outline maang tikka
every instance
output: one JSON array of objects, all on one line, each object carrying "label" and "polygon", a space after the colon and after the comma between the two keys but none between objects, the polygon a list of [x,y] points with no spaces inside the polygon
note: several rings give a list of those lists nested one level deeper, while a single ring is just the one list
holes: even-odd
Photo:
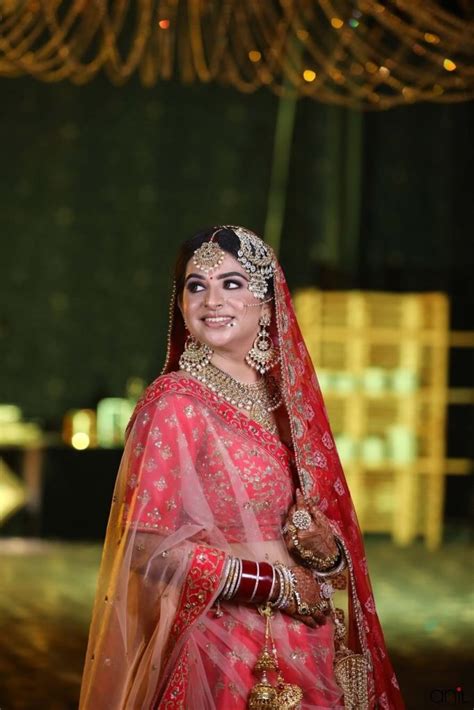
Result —
[{"label": "maang tikka", "polygon": [[263,313],[259,319],[260,328],[252,347],[246,356],[246,362],[252,367],[262,374],[264,374],[274,367],[279,362],[279,354],[278,350],[274,345],[268,331],[271,322],[271,318],[269,314]]},{"label": "maang tikka", "polygon": [[209,274],[221,265],[225,257],[225,252],[214,239],[215,235],[221,230],[217,229],[212,235],[209,241],[204,242],[193,254],[193,264],[204,273]]}]

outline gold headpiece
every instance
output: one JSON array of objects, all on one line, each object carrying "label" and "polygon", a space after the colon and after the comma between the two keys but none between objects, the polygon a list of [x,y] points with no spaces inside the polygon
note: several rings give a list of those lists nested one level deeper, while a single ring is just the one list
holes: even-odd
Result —
[{"label": "gold headpiece", "polygon": [[193,254],[193,264],[199,269],[206,273],[210,273],[221,265],[225,257],[225,253],[221,248],[217,242],[213,241],[215,236],[219,230],[216,230],[212,235],[209,241],[202,244]]},{"label": "gold headpiece", "polygon": [[233,230],[239,239],[240,243],[240,247],[237,258],[239,262],[247,272],[250,278],[248,288],[258,299],[264,299],[268,289],[268,280],[274,275],[276,268],[276,260],[273,251],[269,245],[268,245],[253,232],[245,228],[238,226],[231,226],[227,225],[226,228]]}]

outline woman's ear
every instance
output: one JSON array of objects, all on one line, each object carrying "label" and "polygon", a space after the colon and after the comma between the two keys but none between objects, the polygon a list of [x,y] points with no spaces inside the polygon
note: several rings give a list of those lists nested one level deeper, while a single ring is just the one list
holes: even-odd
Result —
[{"label": "woman's ear", "polygon": [[271,318],[272,314],[272,308],[270,303],[265,303],[262,305],[261,316],[266,316],[270,318]]}]

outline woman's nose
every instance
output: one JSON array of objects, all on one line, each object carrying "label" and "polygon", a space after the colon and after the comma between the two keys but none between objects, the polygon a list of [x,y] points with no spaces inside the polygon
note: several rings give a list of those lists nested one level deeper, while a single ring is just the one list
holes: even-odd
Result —
[{"label": "woman's nose", "polygon": [[217,284],[215,286],[213,285],[210,286],[207,291],[205,301],[205,306],[211,309],[220,309],[223,305],[223,298],[219,288]]}]

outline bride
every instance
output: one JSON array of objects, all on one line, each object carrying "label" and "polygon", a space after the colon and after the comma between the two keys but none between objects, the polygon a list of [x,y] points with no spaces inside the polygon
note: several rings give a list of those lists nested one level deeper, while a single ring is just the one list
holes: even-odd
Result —
[{"label": "bride", "polygon": [[86,659],[80,703],[81,710],[189,709],[202,710],[302,708],[403,709],[403,701],[388,657],[371,590],[360,530],[330,429],[316,376],[297,323],[284,275],[270,247],[248,229],[224,225],[197,234],[182,245],[177,261],[171,305],[167,356],[162,375],[149,386],[131,418],[111,508]]}]

